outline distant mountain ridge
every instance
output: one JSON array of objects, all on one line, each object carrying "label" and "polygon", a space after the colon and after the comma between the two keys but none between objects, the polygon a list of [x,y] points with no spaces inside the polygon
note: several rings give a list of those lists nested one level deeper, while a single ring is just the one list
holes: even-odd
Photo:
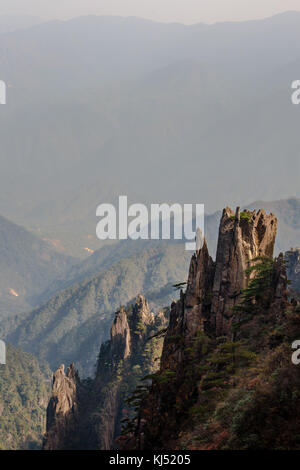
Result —
[{"label": "distant mountain ridge", "polygon": [[237,200],[249,203],[255,199],[266,200],[299,196],[299,145],[298,134],[299,110],[291,104],[291,82],[298,77],[299,55],[296,46],[300,39],[300,13],[290,13],[259,21],[190,26],[159,24],[134,18],[108,18],[86,17],[64,22],[55,21],[1,36],[0,60],[2,77],[9,85],[8,105],[0,113],[0,138],[2,143],[0,184],[1,190],[0,213],[41,234],[44,238],[59,239],[66,245],[73,244],[75,230],[93,238],[92,249],[96,249],[94,212],[99,200],[97,191],[92,191],[86,201],[71,196],[79,192],[87,193],[90,185],[106,185],[109,180],[129,194],[132,188],[147,201],[152,201],[154,188],[156,201],[195,202],[205,203],[208,212],[212,213],[225,202],[234,205]]},{"label": "distant mountain ridge", "polygon": [[49,244],[17,225],[0,216],[0,318],[7,317],[14,313],[30,309],[36,305],[36,297],[58,276],[62,276],[71,265],[76,261],[75,259],[55,251]]},{"label": "distant mountain ridge", "polygon": [[6,14],[4,15],[0,15],[0,34],[10,33],[21,29],[25,29],[44,22],[44,20],[38,17],[29,15],[13,14]]}]

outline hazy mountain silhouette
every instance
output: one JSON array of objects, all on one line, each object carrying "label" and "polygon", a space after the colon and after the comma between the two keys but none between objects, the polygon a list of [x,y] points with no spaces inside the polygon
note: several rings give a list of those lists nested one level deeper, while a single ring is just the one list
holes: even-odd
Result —
[{"label": "hazy mountain silhouette", "polygon": [[[97,248],[94,230],[96,224],[94,209],[100,201],[96,191],[91,198],[80,199],[78,190],[92,186],[106,187],[113,181],[115,196],[122,185],[122,192],[139,194],[147,201],[201,202],[206,204],[206,211],[212,212],[227,202],[232,205],[241,200],[246,204],[256,199],[271,200],[299,195],[299,141],[298,137],[299,109],[291,104],[291,82],[298,77],[300,58],[296,45],[300,38],[300,13],[291,12],[260,21],[187,26],[176,24],[162,24],[135,18],[101,17],[81,17],[67,22],[53,21],[1,36],[1,74],[8,84],[8,104],[0,109],[1,167],[0,183],[1,187],[0,212],[11,219],[37,231],[48,238],[59,238],[69,252],[81,254],[88,235],[93,238],[93,249]],[[72,234],[88,226],[76,248]],[[64,219],[66,212],[65,200],[69,201],[67,222],[52,224],[53,219]]]},{"label": "hazy mountain silhouette", "polygon": [[75,263],[76,259],[67,256],[58,252],[47,243],[24,229],[0,216],[0,318],[9,317],[14,313],[32,309],[33,306],[37,305],[36,298],[56,277],[64,275],[71,264]]},{"label": "hazy mountain silhouette", "polygon": [[0,34],[11,32],[15,32],[16,30],[25,29],[41,23],[45,20],[38,17],[30,15],[14,14],[6,14],[4,15],[0,15]]}]

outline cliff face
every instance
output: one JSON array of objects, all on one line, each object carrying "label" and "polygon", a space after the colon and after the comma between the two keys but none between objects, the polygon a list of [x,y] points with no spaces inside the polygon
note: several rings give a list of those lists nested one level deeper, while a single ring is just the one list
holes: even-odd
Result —
[{"label": "cliff face", "polygon": [[52,397],[48,406],[47,419],[47,432],[44,449],[99,449],[104,450],[113,448],[115,439],[121,435],[121,420],[127,418],[131,412],[130,407],[126,404],[126,400],[135,389],[142,377],[157,370],[159,363],[155,359],[161,357],[162,339],[154,339],[148,342],[148,338],[165,326],[167,321],[165,313],[161,313],[155,316],[149,309],[149,305],[143,296],[138,296],[134,305],[126,309],[122,307],[116,313],[112,327],[110,340],[102,345],[98,359],[96,375],[93,380],[80,381],[72,365],[66,376],[62,365],[54,375]]},{"label": "cliff face", "polygon": [[[290,389],[296,390],[300,382],[300,378],[296,371],[291,376],[290,341],[300,333],[300,321],[287,300],[287,279],[283,257],[272,259],[277,227],[276,217],[263,211],[253,212],[238,210],[234,213],[226,207],[221,218],[216,261],[209,256],[206,244],[192,257],[186,291],[181,293],[179,301],[172,304],[169,324],[164,343],[160,370],[154,377],[147,396],[142,401],[133,437],[129,436],[124,448],[159,449],[194,448],[198,449],[247,448],[264,446],[272,447],[281,434],[276,422],[275,428],[265,430],[265,435],[261,435],[264,426],[278,418],[258,410],[253,418],[251,409],[260,406],[258,396],[262,395],[271,401],[280,416],[281,393],[277,377],[282,375],[285,366],[287,376],[291,377]],[[240,419],[240,434],[236,434],[236,427],[230,425]],[[251,416],[252,430],[244,431]],[[239,405],[245,413],[246,418],[237,412]],[[292,407],[287,403],[287,414],[292,415]],[[293,419],[293,426],[297,428],[297,420]],[[281,363],[272,362],[276,356]],[[271,381],[268,374],[275,374]],[[254,433],[249,438],[247,431]]]}]

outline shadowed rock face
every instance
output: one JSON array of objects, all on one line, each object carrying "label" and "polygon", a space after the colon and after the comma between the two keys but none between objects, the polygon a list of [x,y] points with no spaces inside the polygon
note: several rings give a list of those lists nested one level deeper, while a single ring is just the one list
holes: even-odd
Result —
[{"label": "shadowed rock face", "polygon": [[78,396],[80,385],[80,381],[73,364],[68,369],[65,375],[64,365],[61,365],[55,373],[53,377],[53,382],[52,395],[47,410],[47,433],[44,442],[44,450],[57,450],[69,447],[72,438],[72,434],[75,429],[78,416]]}]

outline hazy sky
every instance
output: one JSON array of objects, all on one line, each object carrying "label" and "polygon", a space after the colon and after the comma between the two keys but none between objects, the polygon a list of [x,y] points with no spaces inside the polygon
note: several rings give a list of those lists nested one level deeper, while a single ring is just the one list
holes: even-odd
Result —
[{"label": "hazy sky", "polygon": [[49,18],[58,18],[62,19],[87,14],[133,16],[137,16],[165,22],[180,22],[188,24],[202,22],[210,23],[220,21],[255,19],[273,15],[277,13],[289,10],[295,10],[300,11],[300,0],[295,0],[0,0],[0,14],[17,13],[27,14]]}]

